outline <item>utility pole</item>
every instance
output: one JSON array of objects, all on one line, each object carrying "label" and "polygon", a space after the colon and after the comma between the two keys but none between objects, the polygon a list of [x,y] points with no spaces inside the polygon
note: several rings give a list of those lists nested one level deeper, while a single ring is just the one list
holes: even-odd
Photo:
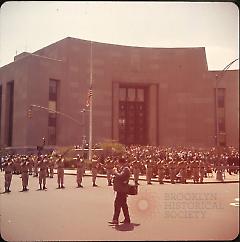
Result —
[{"label": "utility pole", "polygon": [[218,148],[219,144],[219,122],[218,118],[219,120],[218,109],[218,90],[219,82],[223,77],[225,73],[230,67],[232,64],[238,60],[240,59],[238,58],[236,59],[231,62],[226,66],[225,67],[219,74],[220,75],[216,74],[215,94],[215,113],[216,123],[215,121],[216,129],[216,145]]},{"label": "utility pole", "polygon": [[93,105],[93,98],[92,91],[93,75],[93,70],[92,53],[92,40],[90,43],[90,82],[89,97],[89,104],[90,108],[89,119],[89,150],[89,160],[91,163],[92,159],[92,121]]},{"label": "utility pole", "polygon": [[85,125],[86,127],[85,120],[85,113],[86,111],[87,110],[83,109],[80,111],[82,112],[83,128],[82,143],[82,153],[84,158],[84,150],[86,143],[86,134]]},{"label": "utility pole", "polygon": [[217,148],[219,143],[218,140],[219,128],[218,121],[219,123],[218,116],[218,87],[219,77],[216,73],[216,77],[215,92],[215,116],[216,120],[215,124],[216,130],[216,146]]}]

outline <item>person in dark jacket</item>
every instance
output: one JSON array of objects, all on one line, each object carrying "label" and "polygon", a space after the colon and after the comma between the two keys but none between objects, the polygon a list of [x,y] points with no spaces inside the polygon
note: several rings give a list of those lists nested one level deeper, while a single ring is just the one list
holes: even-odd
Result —
[{"label": "person in dark jacket", "polygon": [[115,225],[119,223],[119,217],[121,209],[123,210],[124,217],[125,217],[124,221],[120,222],[125,224],[130,223],[130,219],[127,202],[127,198],[128,184],[130,177],[130,170],[128,166],[127,162],[124,158],[120,158],[118,162],[120,166],[119,171],[115,167],[113,170],[114,177],[113,182],[113,190],[117,192],[114,204],[114,212],[113,219],[108,223]]}]

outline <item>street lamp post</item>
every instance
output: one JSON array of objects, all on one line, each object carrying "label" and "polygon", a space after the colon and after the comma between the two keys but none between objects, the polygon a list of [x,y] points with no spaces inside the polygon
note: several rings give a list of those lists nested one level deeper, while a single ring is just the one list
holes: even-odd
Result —
[{"label": "street lamp post", "polygon": [[232,64],[238,60],[240,59],[238,58],[236,59],[231,62],[226,66],[225,67],[219,74],[220,75],[216,74],[215,78],[216,76],[215,93],[215,113],[216,123],[215,121],[216,129],[216,147],[220,146],[219,145],[219,122],[218,118],[219,120],[218,113],[218,88],[220,80],[222,79],[225,73],[229,68]]},{"label": "street lamp post", "polygon": [[[88,149],[89,153],[89,160],[92,161],[92,139],[93,133],[92,135],[93,129],[92,131],[93,127],[93,100],[92,93],[89,100],[89,109],[90,107],[89,114],[89,145]],[[93,76],[93,63],[92,59],[93,55],[92,45],[92,41],[91,40],[90,47],[90,89],[92,92]]]},{"label": "street lamp post", "polygon": [[83,116],[82,119],[83,128],[82,141],[82,147],[83,157],[84,155],[84,150],[86,143],[86,133],[85,126],[86,128],[85,119],[85,114],[86,110],[84,109],[81,110]]},{"label": "street lamp post", "polygon": [[[220,75],[216,74],[216,76],[215,93],[215,107],[216,129],[216,146],[218,150],[219,144],[219,125],[218,104],[218,89],[219,83],[221,79],[232,64],[238,60],[238,58],[228,64],[219,74]],[[223,178],[223,174],[224,170],[221,169],[221,165],[219,163],[217,168],[216,175],[216,179],[221,181],[225,180]]]},{"label": "street lamp post", "polygon": [[[83,131],[81,132],[83,133],[82,138],[82,143],[83,149],[84,149],[86,142],[86,132],[85,115],[86,111],[90,111],[89,110],[83,109],[80,111],[83,115],[82,122],[79,122],[79,120],[75,119],[69,115],[62,112],[61,112],[44,107],[39,105],[31,104],[29,109],[28,110],[28,117],[29,119],[32,118],[32,109],[33,107],[36,108],[45,110],[49,112],[50,111],[56,114],[63,116],[68,119],[75,122],[76,123],[80,126],[81,126]],[[43,147],[45,144],[45,138],[43,138]]]},{"label": "street lamp post", "polygon": [[215,119],[216,118],[215,122],[216,132],[216,146],[217,148],[219,143],[218,140],[219,129],[218,120],[218,87],[219,77],[216,73],[216,77],[215,92],[215,117],[216,115]]}]

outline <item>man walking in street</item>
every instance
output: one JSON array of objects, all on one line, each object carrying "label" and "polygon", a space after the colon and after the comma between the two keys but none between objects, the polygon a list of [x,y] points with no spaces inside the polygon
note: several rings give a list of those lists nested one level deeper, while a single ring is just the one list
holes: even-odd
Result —
[{"label": "man walking in street", "polygon": [[114,204],[114,212],[113,219],[109,223],[113,225],[117,225],[119,222],[119,215],[122,208],[125,219],[120,223],[128,224],[130,223],[130,219],[127,202],[127,198],[128,184],[130,177],[131,173],[126,160],[123,158],[119,158],[119,163],[120,167],[118,172],[116,167],[113,170],[114,177],[113,184],[113,190],[117,192]]}]

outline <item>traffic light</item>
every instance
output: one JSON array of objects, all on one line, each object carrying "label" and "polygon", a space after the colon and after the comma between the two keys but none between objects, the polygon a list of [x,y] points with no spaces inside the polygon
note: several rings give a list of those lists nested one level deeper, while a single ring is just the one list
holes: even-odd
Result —
[{"label": "traffic light", "polygon": [[29,119],[32,118],[32,109],[30,108],[29,107],[27,115]]}]

